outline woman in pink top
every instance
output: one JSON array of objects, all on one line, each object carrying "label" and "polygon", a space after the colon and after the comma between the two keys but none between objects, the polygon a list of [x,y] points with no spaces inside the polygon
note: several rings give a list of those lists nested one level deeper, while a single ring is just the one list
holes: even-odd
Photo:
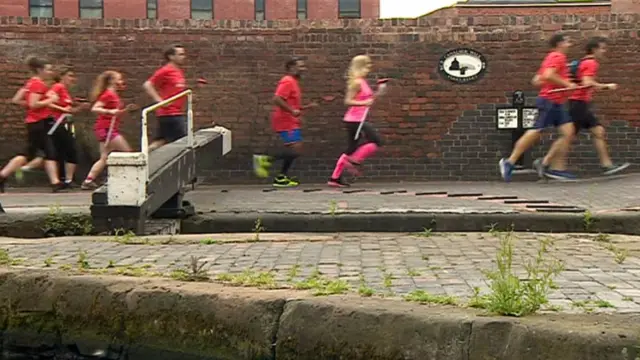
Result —
[{"label": "woman in pink top", "polygon": [[[359,175],[358,168],[366,158],[371,157],[382,144],[378,134],[369,122],[365,122],[369,109],[373,105],[376,98],[381,95],[386,87],[384,83],[380,83],[375,94],[368,84],[366,78],[372,67],[372,60],[367,55],[358,55],[351,60],[348,72],[347,90],[344,103],[349,107],[343,119],[348,137],[348,147],[338,160],[332,175],[328,182],[328,186],[339,187],[345,187],[349,186],[342,177],[342,172],[345,168],[354,174]],[[359,146],[360,135],[356,140],[356,133],[362,123],[361,134],[367,140]]]}]

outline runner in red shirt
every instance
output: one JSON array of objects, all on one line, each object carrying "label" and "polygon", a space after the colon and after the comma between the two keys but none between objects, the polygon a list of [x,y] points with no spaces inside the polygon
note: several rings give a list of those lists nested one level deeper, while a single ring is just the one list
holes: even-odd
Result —
[{"label": "runner in red shirt", "polygon": [[[52,134],[50,129],[50,131],[57,153],[59,156],[58,167],[64,169],[63,175],[65,179],[64,183],[66,187],[71,187],[73,178],[78,161],[77,146],[76,146],[74,126],[71,120],[71,115],[87,108],[86,103],[79,106],[74,106],[73,101],[69,93],[68,89],[76,84],[76,76],[72,67],[64,65],[58,68],[55,72],[54,79],[55,83],[48,92],[48,96],[55,94],[58,100],[54,103],[49,105],[54,121],[62,121]],[[38,157],[27,164],[16,172],[16,178],[21,179],[23,171],[31,171],[38,168],[43,165],[43,157]],[[49,126],[55,126],[53,123]]]},{"label": "runner in red shirt", "polygon": [[94,127],[94,133],[100,145],[100,158],[92,167],[87,177],[84,181],[81,187],[85,190],[91,190],[99,187],[94,181],[100,173],[104,170],[109,153],[113,151],[124,152],[131,152],[132,149],[126,140],[119,132],[120,121],[123,114],[138,109],[137,105],[131,103],[125,107],[118,93],[124,86],[123,76],[119,73],[115,71],[105,71],[98,77],[92,90],[90,99],[93,103],[91,111],[98,115]]},{"label": "runner in red shirt", "polygon": [[[27,127],[27,148],[25,152],[13,158],[0,172],[0,191],[4,192],[5,183],[7,178],[27,163],[29,159],[35,158],[40,150],[45,156],[45,169],[50,181],[53,191],[56,192],[64,188],[64,184],[59,180],[55,147],[51,138],[47,135],[48,127],[52,120],[50,110],[48,106],[58,100],[55,95],[47,96],[48,89],[46,83],[52,76],[52,66],[48,62],[35,57],[31,57],[26,61],[33,74],[24,87],[23,93],[27,110],[26,121]],[[22,102],[19,98],[21,91],[20,89],[13,100],[18,98],[18,102]]]},{"label": "runner in red shirt", "polygon": [[[541,133],[545,128],[553,126],[559,130],[560,136],[556,141],[561,150],[566,152],[574,134],[574,129],[570,118],[565,108],[565,103],[569,92],[551,92],[552,90],[562,88],[576,88],[575,84],[569,81],[569,70],[567,64],[566,54],[572,43],[566,35],[560,33],[552,36],[549,42],[552,50],[544,59],[537,73],[536,79],[541,82],[541,89],[536,102],[538,110],[538,117],[535,124],[534,129],[529,130],[517,141],[509,158],[500,160],[499,165],[501,175],[506,182],[511,180],[514,165],[519,158],[540,139]],[[573,178],[573,176],[562,169],[545,170],[548,177],[552,175],[557,178]]]},{"label": "runner in red shirt", "polygon": [[612,83],[606,84],[597,82],[596,79],[599,66],[599,59],[603,58],[606,52],[607,43],[607,39],[602,37],[593,37],[588,42],[586,46],[586,56],[581,59],[577,69],[576,79],[580,85],[592,86],[590,88],[576,90],[571,96],[569,102],[569,112],[574,123],[576,136],[581,129],[590,130],[593,136],[593,142],[599,156],[602,169],[604,175],[611,175],[619,172],[625,169],[630,165],[629,163],[617,164],[612,163],[607,147],[604,127],[599,121],[593,112],[591,106],[593,95],[596,90],[613,90],[617,89],[617,84]]},{"label": "runner in red shirt", "polygon": [[[143,86],[147,93],[154,101],[159,102],[172,97],[186,90],[186,83],[184,73],[181,67],[185,60],[186,56],[184,47],[180,45],[173,45],[165,51],[164,56],[167,63],[159,69],[145,82]],[[187,135],[187,129],[186,118],[184,114],[184,106],[188,97],[183,97],[163,107],[157,109],[156,114],[158,121],[157,133],[154,140],[149,147],[150,152],[160,147],[167,143],[173,142]]]},{"label": "runner in red shirt", "polygon": [[299,81],[306,70],[305,62],[298,58],[293,58],[285,63],[287,73],[279,82],[273,99],[274,107],[271,118],[272,127],[282,140],[284,147],[279,153],[273,156],[263,155],[254,155],[253,160],[255,174],[260,177],[268,177],[271,164],[275,161],[282,160],[282,167],[279,175],[274,178],[272,186],[283,187],[299,186],[299,182],[296,178],[288,176],[288,171],[296,158],[302,154],[302,146],[301,123],[300,119],[301,111],[317,106],[316,102],[302,106],[302,92],[299,85]]}]

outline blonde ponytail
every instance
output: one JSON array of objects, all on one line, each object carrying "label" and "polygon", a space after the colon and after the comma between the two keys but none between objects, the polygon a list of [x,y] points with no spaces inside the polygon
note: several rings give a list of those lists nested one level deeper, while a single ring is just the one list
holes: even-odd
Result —
[{"label": "blonde ponytail", "polygon": [[116,78],[118,73],[114,71],[109,70],[104,72],[97,77],[94,83],[90,96],[90,101],[95,102],[104,91],[110,86],[112,81]]},{"label": "blonde ponytail", "polygon": [[371,64],[371,60],[368,56],[364,55],[359,55],[354,57],[351,61],[347,74],[347,86],[348,90],[352,90],[359,87],[359,81],[365,74],[366,69],[369,64]]}]

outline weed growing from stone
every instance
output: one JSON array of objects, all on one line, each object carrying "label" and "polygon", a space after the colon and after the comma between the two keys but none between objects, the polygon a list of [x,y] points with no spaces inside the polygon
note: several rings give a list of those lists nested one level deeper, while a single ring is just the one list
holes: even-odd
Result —
[{"label": "weed growing from stone", "polygon": [[593,312],[594,308],[615,308],[615,306],[609,302],[604,300],[582,300],[580,301],[572,301],[572,307],[577,308],[582,308],[585,312],[589,313]]},{"label": "weed growing from stone", "polygon": [[51,267],[54,263],[55,265],[55,263],[52,258],[53,257],[48,257],[48,258],[44,260],[44,263],[45,267]]},{"label": "weed growing from stone", "polygon": [[0,249],[0,265],[9,265],[11,261],[11,257],[9,255],[8,251],[4,249]]},{"label": "weed growing from stone", "polygon": [[153,266],[149,264],[145,264],[140,266],[133,266],[131,265],[123,267],[116,268],[116,274],[124,276],[137,277],[155,277],[163,275],[159,272],[149,271]]},{"label": "weed growing from stone", "polygon": [[412,277],[421,276],[421,273],[413,269],[409,268],[407,272],[407,275]]},{"label": "weed growing from stone", "polygon": [[145,244],[149,244],[149,240],[146,238],[140,238],[133,232],[129,230],[121,229],[116,229],[114,232],[114,241],[118,243],[126,245]]},{"label": "weed growing from stone", "polygon": [[603,247],[606,249],[612,252],[614,256],[614,261],[619,264],[622,264],[626,259],[629,253],[630,252],[626,249],[622,248],[618,248],[617,246],[612,243],[606,243],[608,244]]},{"label": "weed growing from stone", "polygon": [[430,237],[432,236],[432,229],[430,228],[423,227],[423,231],[415,234],[416,236],[429,238]]},{"label": "weed growing from stone", "polygon": [[610,235],[601,233],[600,233],[596,235],[594,239],[597,242],[609,243],[611,242],[611,238]]},{"label": "weed growing from stone", "polygon": [[336,200],[331,200],[329,203],[329,213],[331,216],[335,216],[338,208]]},{"label": "weed growing from stone", "polygon": [[359,278],[360,282],[360,287],[359,285],[358,291],[359,295],[363,297],[370,297],[374,295],[375,291],[371,287],[367,286],[364,276],[365,275],[360,274]]},{"label": "weed growing from stone", "polygon": [[487,306],[487,298],[484,296],[480,295],[480,288],[478,287],[474,287],[473,290],[473,294],[470,298],[467,304],[468,307],[475,308],[485,309]]},{"label": "weed growing from stone", "polygon": [[172,278],[176,280],[183,281],[197,282],[198,281],[208,281],[209,279],[207,272],[203,269],[207,262],[200,262],[201,258],[193,256],[191,256],[190,262],[190,266],[186,268],[178,269],[173,270],[169,275]]},{"label": "weed growing from stone", "polygon": [[451,296],[443,295],[433,295],[423,290],[415,290],[404,296],[404,300],[411,302],[417,302],[423,304],[455,305],[458,303],[457,299]]},{"label": "weed growing from stone", "polygon": [[216,280],[235,286],[255,287],[263,289],[274,289],[278,287],[277,283],[276,283],[274,274],[271,272],[254,272],[250,270],[246,270],[239,274],[220,274],[216,276]]},{"label": "weed growing from stone", "polygon": [[294,264],[290,270],[289,269],[287,281],[291,281],[299,275],[300,265],[298,264]]},{"label": "weed growing from stone", "polygon": [[262,220],[263,219],[259,218],[255,221],[253,229],[254,235],[253,241],[257,242],[260,241],[260,235],[265,229],[263,225]]},{"label": "weed growing from stone", "polygon": [[44,225],[42,229],[45,235],[50,237],[63,236],[78,236],[91,234],[93,229],[91,216],[79,214],[70,214],[62,212],[59,206],[51,206],[47,217],[45,218]]},{"label": "weed growing from stone", "polygon": [[490,282],[490,293],[482,298],[476,305],[484,303],[483,307],[493,313],[510,316],[524,316],[536,312],[544,305],[548,303],[548,295],[553,278],[563,271],[563,265],[558,261],[548,261],[544,258],[548,251],[548,247],[553,243],[548,239],[544,239],[539,242],[539,247],[536,255],[533,259],[525,260],[525,269],[527,273],[527,279],[521,280],[515,273],[513,267],[514,243],[514,232],[499,233],[500,244],[496,258],[497,269],[490,271],[485,271],[485,275]]},{"label": "weed growing from stone", "polygon": [[589,232],[592,228],[595,222],[595,220],[592,213],[588,210],[586,210],[583,215],[583,226],[585,231]]},{"label": "weed growing from stone", "polygon": [[73,269],[72,265],[68,264],[64,264],[60,266],[59,269],[63,271],[69,271]]},{"label": "weed growing from stone", "polygon": [[563,310],[563,307],[558,305],[549,305],[544,308],[544,310],[549,311],[555,312],[559,312]]},{"label": "weed growing from stone", "polygon": [[114,268],[115,266],[115,262],[113,260],[109,260],[107,265],[106,268]]},{"label": "weed growing from stone", "polygon": [[90,267],[90,265],[88,261],[88,256],[86,252],[87,251],[79,251],[78,256],[77,264],[78,268],[83,270],[85,269],[89,269]]},{"label": "weed growing from stone", "polygon": [[220,242],[211,238],[206,238],[208,239],[201,239],[199,243],[203,245],[214,245],[219,243]]},{"label": "weed growing from stone", "polygon": [[343,280],[336,280],[325,278],[316,270],[311,275],[311,276],[304,280],[294,284],[294,288],[300,290],[312,290],[312,294],[315,296],[322,296],[346,293],[350,288],[347,282]]},{"label": "weed growing from stone", "polygon": [[628,296],[624,296],[622,299],[623,301],[630,302],[634,301],[634,299],[632,297]]}]

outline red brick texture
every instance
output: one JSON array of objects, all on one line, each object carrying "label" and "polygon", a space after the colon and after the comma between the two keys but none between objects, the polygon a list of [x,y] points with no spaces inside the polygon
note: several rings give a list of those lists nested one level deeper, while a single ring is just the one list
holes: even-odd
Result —
[{"label": "red brick texture", "polygon": [[[147,17],[147,0],[104,0],[104,19],[143,19]],[[214,0],[214,19],[235,20],[255,20],[255,0]],[[158,0],[158,18],[171,20],[190,19],[190,0]],[[297,19],[297,0],[265,0],[266,14],[266,20]],[[311,20],[338,19],[338,0],[308,0],[307,18]],[[0,16],[18,16],[29,17],[28,0],[0,0]],[[79,0],[53,0],[54,5],[55,17],[63,19],[79,18]],[[372,19],[379,18],[379,0],[361,0],[361,19]]]},{"label": "red brick texture", "polygon": [[609,14],[611,11],[611,5],[601,6],[565,6],[554,4],[551,6],[532,6],[494,7],[458,6],[457,8],[459,15],[486,16],[515,15],[543,16],[551,13],[554,15],[588,15]]},{"label": "red brick texture", "polygon": [[[552,16],[452,16],[448,10],[417,20],[289,21],[265,22],[229,21],[179,22],[136,20],[52,20],[47,23],[33,24],[30,19],[0,18],[0,67],[3,72],[0,89],[4,116],[0,136],[0,153],[5,161],[23,145],[22,110],[8,104],[8,100],[28,76],[21,62],[29,53],[45,55],[58,63],[70,63],[76,66],[80,81],[74,93],[84,95],[97,74],[107,68],[123,71],[130,84],[123,98],[146,106],[150,101],[141,90],[140,85],[162,62],[161,51],[168,43],[177,42],[186,45],[189,56],[188,79],[192,82],[203,74],[210,84],[196,93],[195,107],[197,127],[208,126],[213,120],[233,130],[233,150],[224,161],[203,170],[211,181],[252,181],[250,154],[276,148],[278,141],[270,129],[268,104],[288,55],[306,56],[309,70],[302,83],[305,99],[310,102],[328,94],[340,97],[344,87],[343,74],[352,55],[369,53],[375,61],[375,76],[393,77],[389,94],[374,107],[370,119],[380,132],[386,145],[371,162],[366,172],[374,179],[497,179],[497,160],[510,151],[511,134],[494,130],[494,107],[509,103],[512,91],[524,89],[530,96],[536,93],[529,83],[546,51],[546,38],[557,30],[565,30],[579,42],[569,57],[579,57],[586,37],[598,34],[610,36],[612,42],[607,59],[601,64],[601,80],[621,84],[618,92],[597,94],[597,107],[600,118],[609,128],[609,140],[614,159],[633,161],[640,157],[640,112],[637,53],[640,49],[638,37],[640,15]],[[340,121],[345,109],[339,99],[307,113],[304,119],[305,156],[292,170],[304,180],[326,179],[330,174],[333,163],[345,146],[346,140]],[[447,51],[459,47],[470,47],[485,55],[489,68],[481,80],[464,86],[442,78],[437,69],[440,57]],[[583,138],[572,154],[572,161],[589,171],[597,168],[597,161],[589,139]],[[92,145],[92,115],[77,117],[80,139],[88,150]],[[124,120],[124,133],[134,145],[139,137],[139,119]],[[538,148],[536,154],[549,147],[545,145]]]}]

